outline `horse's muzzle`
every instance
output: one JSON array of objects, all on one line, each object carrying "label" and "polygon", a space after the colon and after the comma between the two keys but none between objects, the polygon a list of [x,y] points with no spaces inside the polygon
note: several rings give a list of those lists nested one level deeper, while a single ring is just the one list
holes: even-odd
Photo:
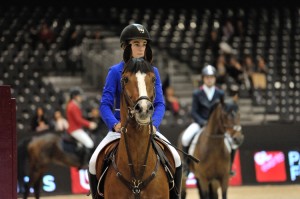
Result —
[{"label": "horse's muzzle", "polygon": [[237,133],[232,137],[234,144],[238,145],[239,147],[244,141],[244,135],[240,132],[238,133]]},{"label": "horse's muzzle", "polygon": [[152,114],[153,116],[154,109],[153,104],[148,100],[143,99],[143,100],[138,101],[134,107],[134,109],[135,117],[138,123],[143,124],[149,124],[151,120]]}]

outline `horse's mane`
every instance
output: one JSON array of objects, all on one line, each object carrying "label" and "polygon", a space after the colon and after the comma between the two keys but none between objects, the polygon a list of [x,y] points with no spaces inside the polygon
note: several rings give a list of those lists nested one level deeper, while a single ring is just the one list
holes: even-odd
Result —
[{"label": "horse's mane", "polygon": [[225,111],[228,112],[237,112],[239,109],[237,104],[233,102],[228,102],[227,104],[226,102]]},{"label": "horse's mane", "polygon": [[212,107],[210,110],[209,116],[210,114],[210,117],[219,104],[223,104],[222,105],[226,113],[237,112],[238,110],[239,109],[237,104],[232,102],[231,103],[227,102],[226,103],[221,100],[222,101],[217,101]]},{"label": "horse's mane", "polygon": [[132,58],[126,62],[125,66],[123,70],[123,74],[124,72],[128,72],[137,73],[139,71],[141,71],[143,73],[153,72],[154,70],[153,66],[148,61],[143,58]]}]

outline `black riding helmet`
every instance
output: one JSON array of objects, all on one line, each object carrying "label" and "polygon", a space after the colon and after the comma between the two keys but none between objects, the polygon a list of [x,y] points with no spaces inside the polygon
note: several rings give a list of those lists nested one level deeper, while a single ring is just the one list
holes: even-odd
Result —
[{"label": "black riding helmet", "polygon": [[127,62],[131,57],[131,47],[130,49],[129,41],[135,39],[142,39],[147,40],[147,44],[145,54],[145,59],[151,63],[152,61],[152,52],[151,48],[149,44],[151,42],[151,38],[149,32],[143,25],[135,23],[127,26],[123,29],[121,33],[120,38],[121,47],[125,48],[124,49],[123,58],[124,62]]},{"label": "black riding helmet", "polygon": [[120,40],[121,46],[127,45],[130,40],[137,39],[144,39],[148,41],[146,42],[150,42],[151,40],[150,35],[148,31],[144,26],[140,24],[135,23],[127,26],[123,29],[120,36]]}]

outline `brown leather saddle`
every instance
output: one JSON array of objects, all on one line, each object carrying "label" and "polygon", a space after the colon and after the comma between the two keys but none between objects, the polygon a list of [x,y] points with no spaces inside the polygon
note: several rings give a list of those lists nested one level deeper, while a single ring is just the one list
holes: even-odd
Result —
[{"label": "brown leather saddle", "polygon": [[[98,155],[96,165],[96,171],[102,171],[100,172],[96,172],[96,174],[98,181],[98,191],[99,193],[103,193],[104,189],[104,184],[106,171],[111,164],[111,158],[116,152],[118,148],[119,140],[120,139],[113,141],[106,145],[101,151]],[[153,142],[153,146],[156,153],[160,158],[160,162],[163,167],[168,167],[164,169],[169,180],[169,182],[173,181],[173,176],[175,172],[175,162],[172,153],[166,143],[162,141],[159,139],[155,138],[152,142]],[[169,171],[170,173],[167,172]]]}]

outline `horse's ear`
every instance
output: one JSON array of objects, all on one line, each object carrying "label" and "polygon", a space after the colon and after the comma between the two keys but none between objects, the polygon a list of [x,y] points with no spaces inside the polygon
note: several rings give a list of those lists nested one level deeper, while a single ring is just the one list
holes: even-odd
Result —
[{"label": "horse's ear", "polygon": [[223,107],[225,104],[224,96],[223,95],[220,99],[220,102]]}]

